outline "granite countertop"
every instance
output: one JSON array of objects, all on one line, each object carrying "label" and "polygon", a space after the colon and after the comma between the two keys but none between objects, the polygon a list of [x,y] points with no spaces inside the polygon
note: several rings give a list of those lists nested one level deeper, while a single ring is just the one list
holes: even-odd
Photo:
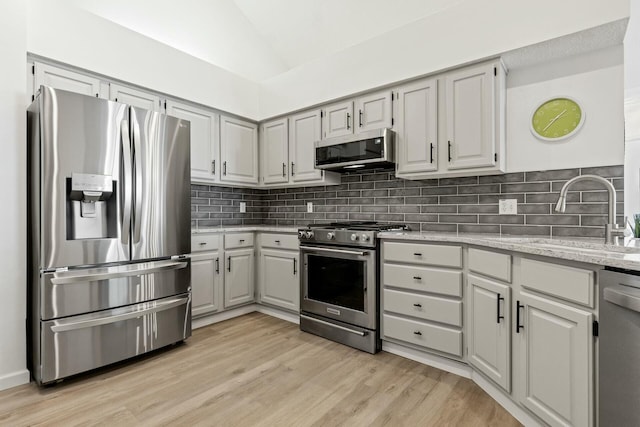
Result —
[{"label": "granite countertop", "polygon": [[205,233],[213,233],[236,232],[252,232],[250,231],[266,232],[296,233],[300,227],[296,226],[287,226],[265,225],[244,225],[242,226],[229,226],[207,227],[199,228],[191,230],[192,234]]},{"label": "granite countertop", "polygon": [[604,245],[603,239],[581,238],[548,238],[521,236],[501,236],[484,234],[431,232],[385,232],[377,234],[379,238],[385,240],[409,240],[439,242],[462,243],[549,257],[600,265],[640,271],[640,239],[626,238],[624,246]]}]

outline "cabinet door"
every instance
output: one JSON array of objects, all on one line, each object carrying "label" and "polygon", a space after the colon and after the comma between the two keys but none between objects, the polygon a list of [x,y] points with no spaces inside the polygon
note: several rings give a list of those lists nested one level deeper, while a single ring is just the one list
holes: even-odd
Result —
[{"label": "cabinet door", "polygon": [[262,166],[261,171],[264,184],[287,183],[289,179],[288,168],[288,154],[289,150],[288,131],[288,122],[286,118],[266,123],[261,126],[261,150]]},{"label": "cabinet door", "polygon": [[132,88],[111,83],[109,89],[109,99],[118,102],[145,109],[150,111],[161,112],[160,106],[161,102],[160,97],[149,93]]},{"label": "cabinet door", "polygon": [[398,92],[398,110],[396,126],[397,144],[397,171],[399,175],[412,173],[436,171],[438,167],[437,154],[437,120],[438,116],[437,111],[438,106],[437,79],[428,79],[401,87]]},{"label": "cabinet door", "polygon": [[353,107],[353,102],[351,101],[334,104],[324,108],[324,114],[323,126],[324,134],[324,138],[328,138],[352,134],[354,126]]},{"label": "cabinet door", "polygon": [[518,374],[522,389],[520,395],[521,403],[551,426],[593,426],[593,340],[591,332],[592,313],[521,291],[516,309],[520,311],[520,324],[524,326],[516,336],[520,356]]},{"label": "cabinet door", "polygon": [[261,249],[260,271],[260,298],[262,302],[274,305],[297,312],[299,311],[299,291],[300,287],[299,278],[299,256],[297,252],[281,251],[279,250]]},{"label": "cabinet door", "polygon": [[35,79],[34,90],[38,91],[41,85],[49,86],[55,88],[91,96],[102,97],[100,89],[100,80],[96,78],[87,76],[77,73],[49,65],[35,62]]},{"label": "cabinet door", "polygon": [[254,184],[258,184],[258,138],[257,125],[253,123],[227,117],[221,115],[221,152],[222,170],[221,181],[236,183]]},{"label": "cabinet door", "polygon": [[247,249],[239,249],[226,252],[224,292],[224,307],[227,308],[237,305],[252,302],[254,301],[254,248]]},{"label": "cabinet door", "polygon": [[447,148],[449,152],[448,169],[459,169],[495,166],[494,158],[496,141],[495,122],[495,87],[494,64],[483,64],[447,74],[445,79],[446,83],[446,94]]},{"label": "cabinet door", "polygon": [[220,256],[219,252],[208,252],[200,254],[192,254],[191,259],[192,304],[192,313],[194,317],[205,314],[217,311],[221,308],[220,299]]},{"label": "cabinet door", "polygon": [[384,128],[392,128],[392,112],[391,91],[382,91],[358,98],[356,105],[357,110],[355,120],[357,124],[356,131],[360,132]]},{"label": "cabinet door", "polygon": [[321,140],[321,117],[320,110],[313,110],[294,115],[290,119],[289,123],[290,129],[289,134],[290,170],[291,180],[294,182],[300,182],[316,180],[320,180],[322,176],[321,170],[315,168],[315,151],[314,142]]},{"label": "cabinet door", "polygon": [[511,371],[510,306],[510,287],[505,285],[468,274],[469,297],[468,316],[469,322],[467,328],[468,362],[494,381],[509,393],[511,388],[510,375]]},{"label": "cabinet door", "polygon": [[167,114],[190,121],[191,141],[190,140],[191,154],[191,177],[192,181],[209,183],[218,181],[220,166],[218,158],[219,152],[219,142],[218,115],[212,112],[202,109],[172,101],[167,101]]}]

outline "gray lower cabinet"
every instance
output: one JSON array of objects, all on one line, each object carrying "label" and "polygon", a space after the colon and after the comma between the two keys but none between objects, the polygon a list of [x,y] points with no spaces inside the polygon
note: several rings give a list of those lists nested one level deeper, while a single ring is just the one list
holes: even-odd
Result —
[{"label": "gray lower cabinet", "polygon": [[511,290],[509,285],[475,275],[470,273],[467,278],[468,289],[467,304],[468,302],[467,345],[468,350],[467,359],[471,365],[491,379],[507,392],[511,392],[511,317],[510,313],[511,301]]},{"label": "gray lower cabinet", "polygon": [[192,315],[194,318],[216,312],[222,309],[222,290],[221,261],[222,255],[219,245],[221,237],[217,234],[192,234],[191,276],[192,298]]},{"label": "gray lower cabinet", "polygon": [[254,281],[254,247],[235,249],[225,251],[225,267],[224,290],[224,307],[228,308],[239,305],[254,302],[255,298]]},{"label": "gray lower cabinet", "polygon": [[463,345],[462,262],[462,246],[454,246],[413,243],[384,242],[382,252],[382,268],[381,281],[382,336],[384,340],[395,342],[457,358],[463,358]]},{"label": "gray lower cabinet", "polygon": [[300,297],[299,268],[299,253],[296,251],[291,251],[272,249],[261,249],[260,256],[259,292],[260,298],[260,302],[286,309],[292,311],[299,312]]}]

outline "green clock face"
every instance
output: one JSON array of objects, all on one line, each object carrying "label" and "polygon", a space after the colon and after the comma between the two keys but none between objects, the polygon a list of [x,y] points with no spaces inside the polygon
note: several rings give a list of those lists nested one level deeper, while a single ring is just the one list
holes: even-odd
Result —
[{"label": "green clock face", "polygon": [[547,101],[541,104],[533,113],[531,123],[531,129],[534,135],[541,139],[549,141],[555,141],[565,139],[575,134],[581,127],[585,119],[585,115],[580,106],[575,100],[563,97],[559,97]]}]

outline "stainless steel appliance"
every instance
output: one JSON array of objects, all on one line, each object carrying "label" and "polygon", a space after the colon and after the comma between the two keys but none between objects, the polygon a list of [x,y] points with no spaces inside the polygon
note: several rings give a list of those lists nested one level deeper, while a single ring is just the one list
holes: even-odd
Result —
[{"label": "stainless steel appliance", "polygon": [[599,426],[637,426],[640,420],[640,272],[611,269],[600,273],[599,324]]},{"label": "stainless steel appliance", "polygon": [[325,337],[370,353],[375,353],[380,350],[381,344],[379,330],[379,256],[377,234],[380,231],[407,229],[405,225],[391,224],[378,224],[374,222],[346,222],[348,223],[310,224],[307,228],[299,230],[300,247],[303,270],[301,277],[301,305],[300,326],[301,330]]},{"label": "stainless steel appliance", "polygon": [[344,172],[373,168],[394,166],[394,145],[395,133],[387,128],[352,135],[330,138],[315,142],[315,168],[324,169],[331,171]]},{"label": "stainless steel appliance", "polygon": [[71,375],[109,364],[183,340],[191,335],[190,234],[190,122],[118,103],[42,86],[37,97],[28,109],[28,171],[29,253],[28,272],[30,367],[34,379],[40,384],[49,383]]}]

